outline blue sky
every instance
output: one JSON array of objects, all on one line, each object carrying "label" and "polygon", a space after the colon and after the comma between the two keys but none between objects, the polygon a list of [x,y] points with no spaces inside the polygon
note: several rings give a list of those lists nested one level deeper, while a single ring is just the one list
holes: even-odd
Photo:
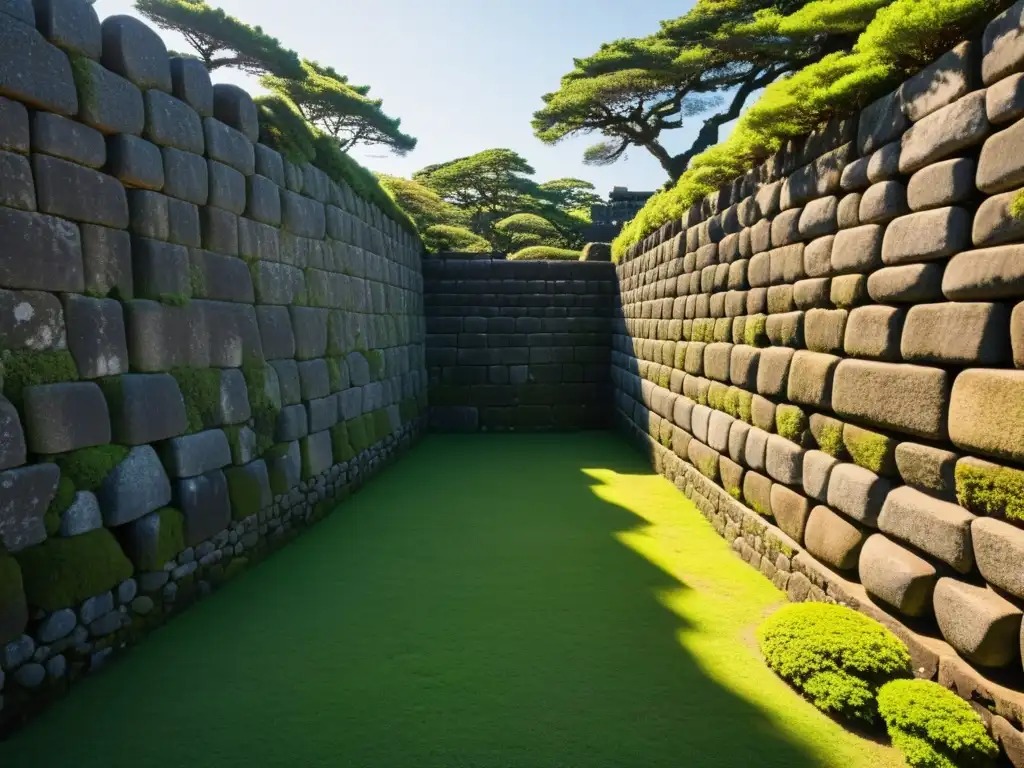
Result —
[{"label": "blue sky", "polygon": [[[604,169],[582,165],[582,153],[598,136],[567,140],[551,148],[533,137],[530,125],[531,114],[542,105],[541,94],[556,89],[561,76],[572,68],[572,58],[591,54],[606,40],[647,35],[657,30],[659,20],[680,16],[692,7],[693,0],[353,0],[209,0],[250,24],[257,24],[303,56],[329,64],[350,77],[351,82],[371,85],[371,95],[384,99],[385,112],[401,117],[403,129],[419,139],[418,148],[405,157],[389,156],[377,148],[355,150],[354,156],[373,170],[407,176],[423,166],[493,147],[510,147],[525,156],[537,170],[538,181],[571,175],[591,181],[603,197],[614,185],[653,190],[665,182],[664,171],[644,149],[632,148],[627,159]],[[118,13],[134,13],[131,0],[97,0],[95,6],[101,18]],[[697,129],[673,131],[667,145],[677,151],[686,147]],[[234,72],[217,72],[215,80],[235,82],[257,91],[255,80]],[[170,48],[186,50],[183,40],[161,30]]]}]

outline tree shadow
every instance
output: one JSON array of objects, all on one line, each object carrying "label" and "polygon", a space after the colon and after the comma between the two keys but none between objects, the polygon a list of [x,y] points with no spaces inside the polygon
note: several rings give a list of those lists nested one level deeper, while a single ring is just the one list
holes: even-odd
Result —
[{"label": "tree shadow", "polygon": [[432,436],[311,532],[174,621],[111,668],[75,691],[0,747],[3,765],[148,768],[187,764],[222,768],[266,766],[763,766],[811,767],[823,764],[806,746],[789,737],[765,711],[714,678],[679,638],[708,631],[666,606],[666,596],[693,594],[693,588],[623,543],[623,536],[645,526],[635,513],[601,498],[583,467],[601,467],[618,473],[651,475],[641,458],[609,433],[570,435]]}]

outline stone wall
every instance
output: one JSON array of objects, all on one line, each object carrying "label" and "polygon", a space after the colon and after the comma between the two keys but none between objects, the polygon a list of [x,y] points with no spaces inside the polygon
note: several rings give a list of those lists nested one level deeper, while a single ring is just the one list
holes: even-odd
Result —
[{"label": "stone wall", "polygon": [[618,266],[623,315],[614,339],[613,375],[618,416],[651,449],[657,464],[690,496],[743,556],[796,598],[835,599],[881,617],[912,644],[920,675],[933,676],[975,702],[1018,764],[1023,764],[1021,634],[1024,578],[1024,222],[1009,211],[1024,176],[1024,2],[990,23],[982,40],[967,41],[854,118],[835,121],[783,151],[633,248]]},{"label": "stone wall", "polygon": [[261,143],[256,105],[234,86],[214,85],[198,61],[170,58],[158,35],[128,16],[100,20],[85,0],[3,0],[0,4],[0,347],[3,351],[3,394],[0,401],[0,731],[196,596],[204,594],[320,516],[420,431],[425,397],[420,241],[345,184],[310,165],[298,167]]},{"label": "stone wall", "polygon": [[610,263],[541,261],[513,261],[485,259],[431,259],[424,262],[427,364],[429,374],[432,427],[458,431],[589,428],[607,427],[611,406],[609,370],[612,319],[615,303],[615,273]]}]

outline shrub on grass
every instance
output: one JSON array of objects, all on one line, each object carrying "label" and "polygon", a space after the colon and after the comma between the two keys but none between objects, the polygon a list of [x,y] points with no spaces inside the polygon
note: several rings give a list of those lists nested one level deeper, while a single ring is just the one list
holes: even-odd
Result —
[{"label": "shrub on grass", "polygon": [[581,259],[582,253],[578,251],[546,246],[533,246],[521,250],[507,257],[511,260],[555,260],[578,261]]},{"label": "shrub on grass", "polygon": [[849,608],[836,605],[809,602],[785,606],[765,621],[758,630],[760,647],[769,667],[809,698],[816,707],[825,712],[872,722],[877,712],[876,695],[880,687],[891,680],[911,676],[910,655],[904,643],[881,624]]},{"label": "shrub on grass", "polygon": [[894,745],[902,752],[910,768],[980,768],[991,765],[998,754],[998,748],[987,732],[981,719],[968,703],[939,684],[923,680],[895,680],[883,686],[877,696],[878,709]]}]

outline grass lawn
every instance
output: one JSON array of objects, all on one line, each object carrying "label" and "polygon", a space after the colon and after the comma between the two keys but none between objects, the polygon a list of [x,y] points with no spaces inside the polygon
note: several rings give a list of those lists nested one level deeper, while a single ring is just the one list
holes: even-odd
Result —
[{"label": "grass lawn", "polygon": [[690,503],[617,436],[600,434],[431,436],[312,531],[178,618],[0,746],[0,765],[25,767],[130,768],[390,767],[707,766],[882,768],[903,764],[894,751],[849,734],[805,702],[769,672],[757,655],[753,628],[784,598],[766,579],[735,557]]}]

